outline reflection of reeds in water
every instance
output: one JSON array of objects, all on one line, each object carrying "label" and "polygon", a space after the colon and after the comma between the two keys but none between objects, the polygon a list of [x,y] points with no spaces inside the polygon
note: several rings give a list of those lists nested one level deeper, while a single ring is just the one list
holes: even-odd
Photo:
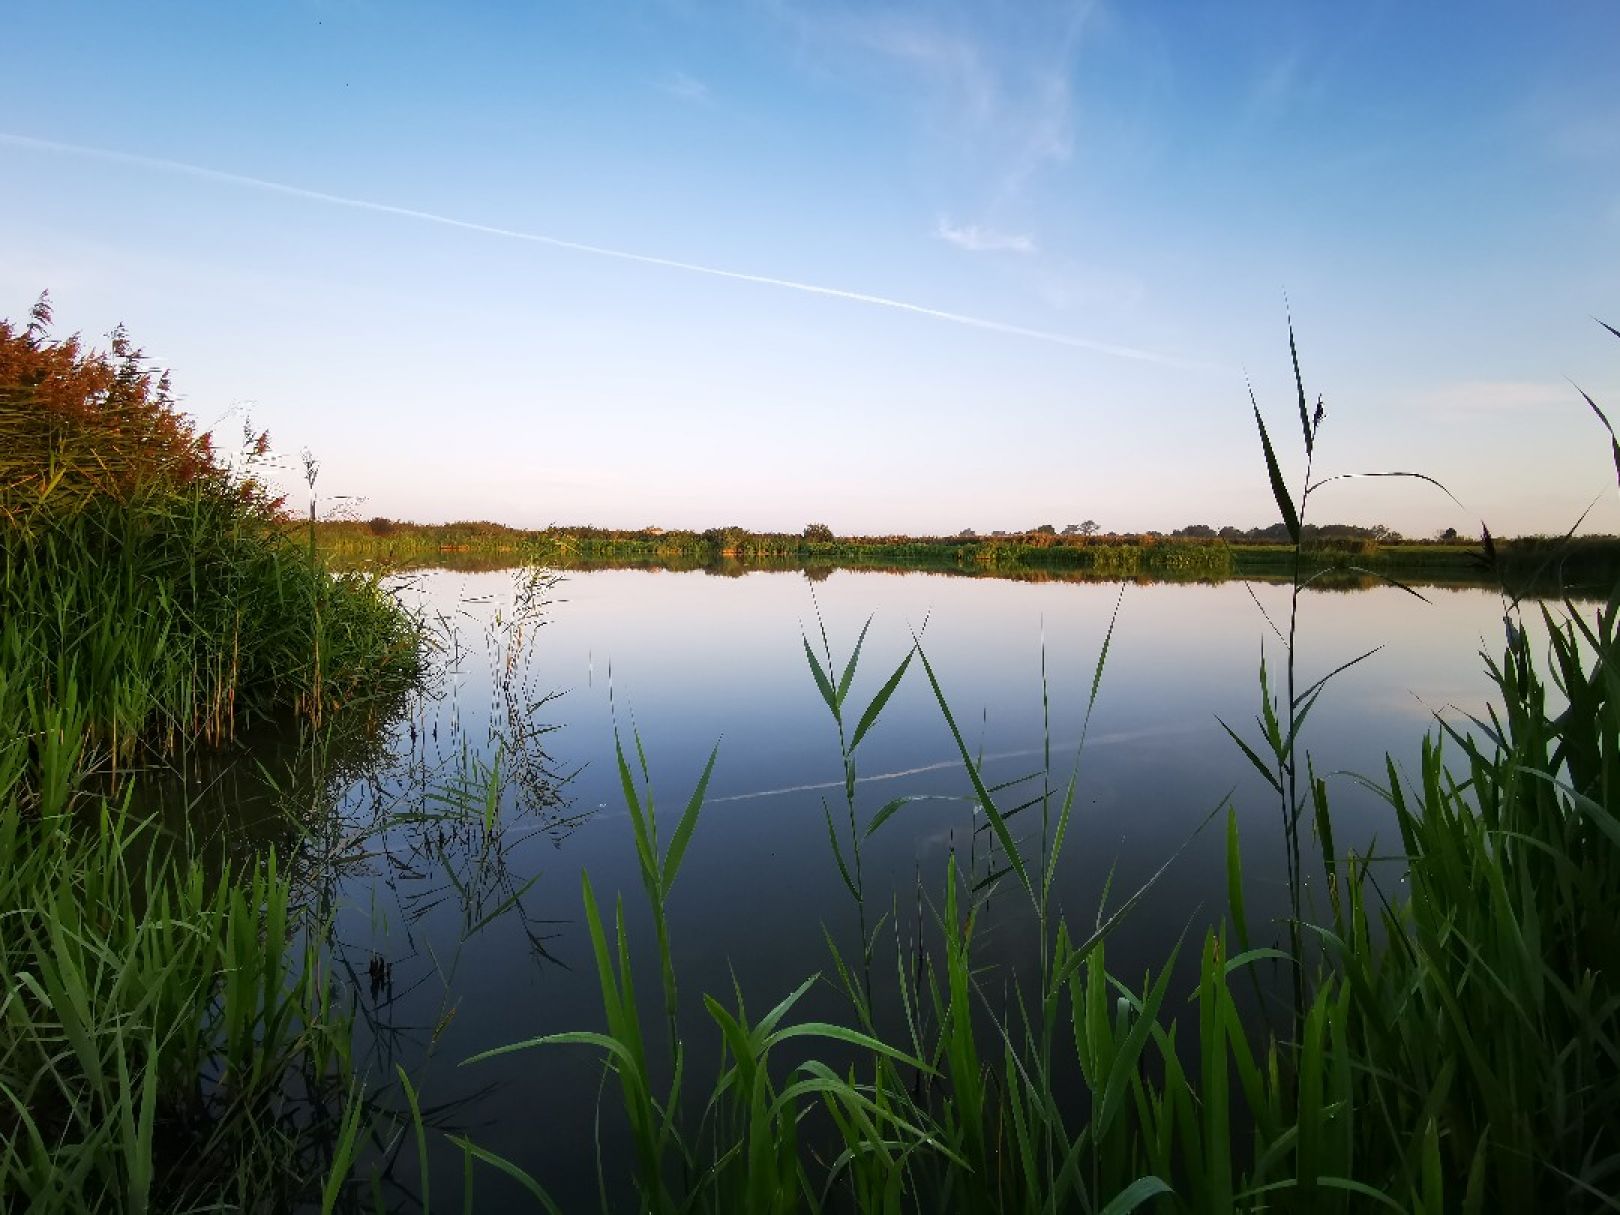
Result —
[{"label": "reflection of reeds in water", "polygon": [[[559,770],[544,746],[558,728],[544,716],[555,698],[540,687],[535,648],[557,580],[542,570],[515,572],[507,598],[468,602],[457,620],[441,622],[450,676],[418,700],[381,763],[341,794],[317,870],[324,876],[327,906],[352,902],[355,890],[369,891],[367,930],[356,939],[332,939],[329,948],[357,994],[360,1027],[355,1072],[371,1078],[366,1114],[372,1126],[399,1126],[401,1117],[420,1117],[419,1128],[455,1136],[471,1124],[487,1083],[424,1107],[407,1078],[435,1048],[456,1016],[461,971],[467,945],[487,930],[516,933],[536,966],[562,966],[552,951],[560,925],[534,915],[525,903],[541,877],[528,846],[540,838],[557,847],[593,812],[573,810],[566,792],[571,773]],[[482,715],[467,712],[458,690],[487,672],[490,699]],[[381,1167],[390,1188],[405,1184],[392,1163],[367,1155],[368,1167]],[[482,653],[460,650],[469,625],[481,622]],[[471,680],[456,677],[469,668],[477,672]],[[386,981],[373,981],[376,966]]]}]

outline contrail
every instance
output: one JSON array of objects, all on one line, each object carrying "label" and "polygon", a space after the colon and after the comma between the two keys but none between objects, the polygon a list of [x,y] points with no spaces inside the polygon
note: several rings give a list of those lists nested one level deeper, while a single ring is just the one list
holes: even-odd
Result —
[{"label": "contrail", "polygon": [[[1198,732],[1203,727],[1193,724],[1183,724],[1095,735],[1085,742],[1086,746],[1116,745]],[[724,795],[706,797],[705,805],[741,801],[799,793],[844,788],[843,780],[831,780]],[[907,768],[862,776],[857,779],[857,785],[886,781],[962,767],[961,758],[952,757]],[[1006,760],[1042,756],[1049,748],[1034,747],[1002,751],[980,756],[977,762],[982,765]],[[1082,741],[1078,739],[1066,746],[1059,744],[1056,750],[1079,750]],[[916,800],[958,800],[944,795],[924,795]]]},{"label": "contrail", "polygon": [[880,307],[986,331],[1019,337],[1129,360],[1193,370],[1230,371],[1221,365],[1146,349],[1115,344],[952,312],[883,296],[694,263],[480,223],[396,205],[349,197],[168,159],[0,132],[0,144],[167,172],[359,210],[395,216],[487,235],[614,259],[860,303]]}]

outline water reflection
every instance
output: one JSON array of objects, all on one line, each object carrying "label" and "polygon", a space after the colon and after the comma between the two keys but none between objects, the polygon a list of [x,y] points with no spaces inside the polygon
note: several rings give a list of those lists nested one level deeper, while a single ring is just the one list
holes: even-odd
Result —
[{"label": "water reflection", "polygon": [[[559,555],[546,568],[569,574],[631,569],[647,573],[702,573],[713,577],[736,578],[755,573],[794,573],[816,584],[838,571],[911,577],[965,578],[1001,581],[1118,584],[1121,577],[1075,568],[968,565],[922,558],[844,557],[834,559],[721,555],[713,559],[681,554],[642,558],[601,558]],[[1312,590],[1351,592],[1396,587],[1470,589],[1496,593],[1504,589],[1511,600],[1572,598],[1579,603],[1604,601],[1614,580],[1608,566],[1576,561],[1573,570],[1557,560],[1555,552],[1542,561],[1523,560],[1494,572],[1482,555],[1466,565],[1422,565],[1385,574],[1353,566],[1327,566],[1307,575]],[[1162,570],[1130,576],[1123,580],[1141,586],[1164,584],[1236,585],[1241,583],[1292,585],[1286,558],[1281,552],[1275,566],[1232,575]],[[385,567],[397,571],[507,572],[525,567],[516,551],[484,553],[446,550],[415,562],[391,562]],[[355,562],[357,568],[371,568],[365,560]]]}]

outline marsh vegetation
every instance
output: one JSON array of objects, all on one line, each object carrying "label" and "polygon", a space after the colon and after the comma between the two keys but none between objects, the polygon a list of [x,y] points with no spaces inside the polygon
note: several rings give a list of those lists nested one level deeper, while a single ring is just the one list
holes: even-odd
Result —
[{"label": "marsh vegetation", "polygon": [[[220,1201],[279,1203],[310,1175],[321,1122],[349,1102],[348,1017],[284,854],[244,850],[204,816],[161,823],[146,807],[142,791],[199,749],[219,747],[262,723],[363,731],[390,714],[423,669],[418,627],[369,576],[331,576],[286,530],[251,467],[234,472],[176,410],[165,382],[120,333],[107,353],[51,336],[49,305],[42,299],[25,326],[0,324],[0,654],[0,947],[6,979],[0,1033],[0,1193],[35,1210],[176,1209]],[[250,436],[248,455],[263,455],[264,442]]]},{"label": "marsh vegetation", "polygon": [[[494,597],[329,570],[350,527],[293,522],[256,476],[257,435],[228,463],[193,433],[132,346],[100,354],[52,337],[43,307],[26,326],[0,328],[5,536],[0,701],[15,729],[0,736],[0,943],[7,980],[0,1031],[0,1190],[40,1209],[513,1209],[995,1211],[1606,1210],[1620,1191],[1620,939],[1609,911],[1620,898],[1619,594],[1528,600],[1470,589],[1436,611],[1469,663],[1478,621],[1489,704],[1395,720],[1370,696],[1353,719],[1332,706],[1374,659],[1311,649],[1316,617],[1386,623],[1423,589],[1375,560],[1311,561],[1308,514],[1319,425],[1299,377],[1301,481],[1260,428],[1286,542],[1266,549],[1283,582],[1161,588],[1194,604],[1206,640],[1173,643],[1150,590],[997,582],[1052,606],[1051,638],[961,634],[928,590],[863,625],[846,602],[875,583],[752,579],[803,620],[802,632],[736,629],[706,598],[645,644],[609,573],[564,582],[531,568]],[[1211,751],[1188,735],[1133,736],[1195,701],[1206,738],[1250,652],[1221,659],[1231,605],[1265,646],[1254,716]],[[1152,547],[1036,533],[1007,568],[1045,574],[1034,553],[1091,553],[1096,574],[1143,575],[1142,552],[1235,553],[1194,536]],[[905,566],[915,554],[815,533],[773,549],[719,536],[732,558]],[[244,832],[195,781],[200,756],[235,756],[266,796],[258,826]],[[1036,659],[1011,754],[980,703],[1013,642]],[[577,556],[681,563],[677,540],[573,537]],[[1150,774],[1174,767],[1176,805],[1122,853],[1115,828],[1157,793]],[[561,702],[539,656],[577,608],[579,658]],[[586,773],[561,757],[588,730],[612,744]],[[1500,587],[1514,560],[1486,534],[1476,551]],[[1317,596],[1338,574],[1384,584],[1366,597]],[[705,629],[727,633],[688,668],[671,656]],[[747,696],[791,663],[794,701]],[[1370,751],[1392,756],[1354,781],[1330,770]],[[1543,578],[1573,568],[1550,542],[1535,554]],[[1109,716],[1120,685],[1136,687],[1135,715]],[[1083,601],[1088,635],[1056,637]],[[1133,613],[1160,631],[1130,640]]]}]

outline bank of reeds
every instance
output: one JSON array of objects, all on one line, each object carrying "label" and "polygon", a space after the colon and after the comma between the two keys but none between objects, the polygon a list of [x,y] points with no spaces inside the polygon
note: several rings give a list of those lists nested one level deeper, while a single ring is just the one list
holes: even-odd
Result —
[{"label": "bank of reeds", "polygon": [[32,731],[59,716],[95,757],[125,767],[141,753],[163,753],[190,741],[226,742],[240,726],[279,716],[300,716],[317,726],[327,715],[406,687],[421,669],[416,629],[374,577],[360,574],[332,575],[286,534],[284,523],[208,486],[173,487],[159,484],[58,512],[48,498],[0,530],[0,635],[6,681]]},{"label": "bank of reeds", "polygon": [[[1489,666],[1502,700],[1489,720],[1427,740],[1420,772],[1409,784],[1391,766],[1385,787],[1397,813],[1406,865],[1404,890],[1386,865],[1384,881],[1373,881],[1362,864],[1329,866],[1330,881],[1339,883],[1329,920],[1312,928],[1325,945],[1327,973],[1347,996],[1344,1051],[1355,1067],[1357,1114],[1366,1125],[1366,1168],[1386,1170],[1414,1195],[1414,1208],[1439,1212],[1441,1184],[1470,1198],[1473,1210],[1613,1210],[1620,1192],[1620,930],[1611,911],[1620,895],[1620,698],[1619,593],[1597,613],[1546,611],[1551,687],[1521,630]],[[1370,946],[1367,919],[1381,920],[1386,947]]]},{"label": "bank of reeds", "polygon": [[176,408],[166,383],[120,333],[107,353],[51,336],[49,307],[42,300],[24,328],[0,321],[0,646],[8,705],[31,735],[55,726],[82,740],[95,757],[126,766],[142,746],[162,752],[188,740],[225,741],[245,722],[278,714],[298,714],[317,724],[335,708],[408,684],[421,669],[417,631],[373,577],[329,574],[307,543],[298,543],[256,474],[268,439],[248,436],[239,467],[232,469]]},{"label": "bank of reeds", "polygon": [[335,520],[317,523],[317,544],[335,560],[358,566],[416,565],[502,557],[510,564],[529,562],[564,568],[595,563],[658,564],[680,569],[733,563],[754,568],[794,562],[833,563],[858,568],[874,564],[961,570],[1071,569],[1108,577],[1158,573],[1222,576],[1232,573],[1228,545],[1159,537],[1083,537],[1031,533],[997,537],[813,537],[788,533],[761,533],[735,527],[709,529],[704,532],[557,527],[530,531],[481,522],[423,525],[376,519],[366,522]]},{"label": "bank of reeds", "polygon": [[252,721],[296,718],[317,728],[362,706],[379,711],[417,678],[422,662],[419,628],[371,577],[330,575],[289,529],[249,466],[232,469],[176,408],[166,385],[120,333],[107,353],[53,335],[43,299],[24,326],[0,325],[0,912],[0,1205],[36,1211],[286,1209],[325,1174],[331,1123],[348,1100],[348,1018],[325,974],[317,931],[273,851],[245,861],[226,857],[214,823],[166,832],[144,811],[140,788],[150,773],[193,747],[224,745]]}]

